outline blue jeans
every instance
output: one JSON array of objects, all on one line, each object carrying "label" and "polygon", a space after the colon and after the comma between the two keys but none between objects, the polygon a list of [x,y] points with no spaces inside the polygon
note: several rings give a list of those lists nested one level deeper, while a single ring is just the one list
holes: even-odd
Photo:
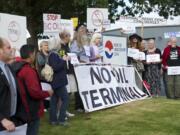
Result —
[{"label": "blue jeans", "polygon": [[38,135],[39,127],[40,123],[40,119],[38,119],[33,121],[32,121],[28,123],[27,128],[27,135]]},{"label": "blue jeans", "polygon": [[[58,88],[54,90],[54,93],[52,97],[51,96],[50,105],[50,122],[64,122],[66,117],[66,111],[68,107],[68,103],[69,99],[66,87],[65,85],[64,87]],[[59,99],[60,101],[61,99],[61,103],[59,116],[57,116],[58,109],[57,108]]]}]

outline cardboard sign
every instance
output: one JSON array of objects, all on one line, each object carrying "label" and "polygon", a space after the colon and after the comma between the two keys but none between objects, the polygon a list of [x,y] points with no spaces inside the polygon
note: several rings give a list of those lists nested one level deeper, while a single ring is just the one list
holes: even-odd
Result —
[{"label": "cardboard sign", "polygon": [[22,45],[27,43],[26,36],[26,17],[22,16],[12,15],[8,14],[0,13],[0,24],[1,28],[0,32],[0,36],[7,39],[10,43],[12,46],[12,48],[15,48],[19,50],[20,49]]},{"label": "cardboard sign", "polygon": [[160,55],[158,54],[149,54],[151,55],[146,55],[146,62],[160,62]]},{"label": "cardboard sign", "polygon": [[57,14],[43,14],[43,18],[44,28],[44,33],[49,32],[59,32],[60,28],[60,25],[61,15]]},{"label": "cardboard sign", "polygon": [[180,75],[180,66],[171,66],[173,67],[168,67],[167,74],[170,75]]},{"label": "cardboard sign", "polygon": [[103,27],[103,25],[107,23],[108,22],[104,20],[108,20],[108,9],[104,8],[87,8],[87,28],[91,30],[95,29],[99,29]]}]

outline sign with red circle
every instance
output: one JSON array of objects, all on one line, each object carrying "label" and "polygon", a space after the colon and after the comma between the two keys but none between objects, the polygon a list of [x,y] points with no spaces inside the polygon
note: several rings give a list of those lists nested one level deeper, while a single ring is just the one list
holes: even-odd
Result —
[{"label": "sign with red circle", "polygon": [[17,24],[19,23],[15,21],[11,21],[8,26],[8,36],[11,41],[14,42],[18,41],[20,37],[21,32],[21,28],[19,24]]}]

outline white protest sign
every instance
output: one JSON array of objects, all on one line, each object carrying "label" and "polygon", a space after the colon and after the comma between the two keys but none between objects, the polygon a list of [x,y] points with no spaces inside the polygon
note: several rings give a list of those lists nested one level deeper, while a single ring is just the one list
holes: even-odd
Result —
[{"label": "white protest sign", "polygon": [[139,50],[137,49],[132,48],[128,48],[128,52],[127,56],[130,57],[134,58],[135,56],[136,58],[139,52]]},{"label": "white protest sign", "polygon": [[4,131],[0,131],[0,135],[26,135],[27,128],[27,124],[24,124],[24,125],[17,127],[16,127],[15,131],[11,132]]},{"label": "white protest sign", "polygon": [[1,28],[0,32],[0,36],[7,39],[10,43],[12,46],[12,48],[15,48],[20,49],[22,45],[27,43],[26,36],[26,17],[22,16],[12,15],[8,14],[0,13],[0,24]]},{"label": "white protest sign", "polygon": [[135,58],[133,59],[140,60],[145,60],[145,53],[143,52],[141,52],[137,49],[132,48],[128,48],[128,57]]},{"label": "white protest sign", "polygon": [[160,62],[160,55],[158,54],[148,54],[150,55],[146,55],[146,62]]},{"label": "white protest sign", "polygon": [[79,90],[80,95],[83,102],[84,108],[86,112],[90,112],[110,107],[119,105],[125,103],[143,99],[147,98],[147,96],[143,91],[139,89],[135,83],[135,71],[133,67],[125,67],[109,65],[77,65],[79,66],[75,66],[75,72],[77,79]]},{"label": "white protest sign", "polygon": [[[41,82],[41,86],[43,91],[53,90],[52,89],[52,87],[49,83]],[[50,97],[49,97],[47,98],[46,99],[46,100],[50,100]]]},{"label": "white protest sign", "polygon": [[72,64],[79,64],[79,61],[76,54],[74,53],[67,53],[67,54],[70,58],[71,65]]},{"label": "white protest sign", "polygon": [[44,33],[50,33],[48,32],[54,33],[55,32],[59,32],[60,28],[60,23],[61,15],[57,14],[43,14],[43,18],[44,28]]},{"label": "white protest sign", "polygon": [[109,36],[103,36],[103,47],[104,49],[103,62],[107,63],[123,65],[127,65],[127,38],[125,37]]},{"label": "white protest sign", "polygon": [[102,28],[104,24],[105,25],[108,24],[108,9],[106,8],[87,8],[87,28],[91,30],[96,29]]},{"label": "white protest sign", "polygon": [[145,58],[145,53],[143,52],[139,52],[138,57],[139,60],[145,60],[146,56]]},{"label": "white protest sign", "polygon": [[180,66],[171,66],[173,67],[168,67],[167,72],[168,75],[180,75]]},{"label": "white protest sign", "polygon": [[61,19],[60,22],[60,28],[59,32],[64,31],[64,30],[69,32],[71,36],[71,40],[73,38],[74,32],[73,21],[71,20],[65,19]]}]

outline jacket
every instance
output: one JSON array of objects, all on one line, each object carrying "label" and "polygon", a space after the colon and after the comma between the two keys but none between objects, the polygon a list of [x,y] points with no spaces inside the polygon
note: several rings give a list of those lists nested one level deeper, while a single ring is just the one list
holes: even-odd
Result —
[{"label": "jacket", "polygon": [[[64,55],[68,55],[66,54],[71,52],[69,47],[68,44],[61,44],[61,48],[58,52],[59,55],[62,59]],[[68,61],[68,68],[66,63],[66,65],[65,66],[67,75],[68,74],[74,74],[74,68],[72,64],[71,65],[70,61]]]},{"label": "jacket", "polygon": [[43,101],[44,99],[50,96],[48,92],[44,91],[42,91],[42,89],[37,71],[33,68],[28,63],[21,61],[17,62],[16,62],[12,65],[13,69],[16,73],[18,82],[20,89],[20,94],[22,101],[23,105],[25,108],[25,113],[26,111],[28,118],[29,116],[28,120],[34,120],[42,116],[44,112],[44,108]]},{"label": "jacket", "polygon": [[[13,121],[16,126],[23,124],[21,117],[21,114],[20,116],[18,110],[19,110],[22,103],[20,98],[18,84],[17,86],[17,81],[15,75],[15,73],[14,75],[11,69],[11,71],[14,76],[15,82],[16,80],[17,97],[17,101],[16,114],[14,116],[10,116],[11,102],[11,95],[9,86],[8,81],[5,76],[5,75],[1,69],[0,67],[0,121],[4,119],[5,118],[9,120]],[[1,124],[0,122],[0,131],[4,129]]]},{"label": "jacket", "polygon": [[65,61],[59,57],[59,55],[55,52],[51,52],[49,56],[49,64],[52,68],[54,72],[53,79],[51,83],[51,85],[53,89],[53,90],[59,88],[66,86],[68,83],[66,74],[66,70],[65,65],[66,67],[66,61]]},{"label": "jacket", "polygon": [[[170,56],[170,52],[172,47],[170,45],[168,46],[164,49],[162,57],[162,61],[163,69],[166,70],[166,68],[168,65],[167,66],[167,61]],[[178,55],[180,55],[180,47],[178,46],[176,46],[178,50]]]}]

